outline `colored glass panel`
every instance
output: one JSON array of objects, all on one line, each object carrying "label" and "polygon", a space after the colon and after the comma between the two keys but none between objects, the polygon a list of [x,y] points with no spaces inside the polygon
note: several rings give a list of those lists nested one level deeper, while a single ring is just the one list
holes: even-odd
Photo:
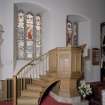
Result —
[{"label": "colored glass panel", "polygon": [[22,28],[23,29],[19,28],[17,30],[17,39],[19,40],[23,40],[24,38],[24,29]]},{"label": "colored glass panel", "polygon": [[38,47],[36,49],[36,57],[39,57],[41,53],[41,50],[40,49],[42,48]]},{"label": "colored glass panel", "polygon": [[35,17],[36,27],[35,25],[36,31],[36,57],[39,57],[41,53],[41,19],[40,15],[38,15]]},{"label": "colored glass panel", "polygon": [[23,11],[19,11],[18,13],[17,20],[17,52],[18,54],[17,55],[18,59],[23,59],[24,57],[24,12]]},{"label": "colored glass panel", "polygon": [[27,41],[26,44],[26,50],[25,51],[27,59],[28,58],[32,58],[33,56],[33,41]]},{"label": "colored glass panel", "polygon": [[33,38],[33,15],[30,13],[29,12],[26,16],[26,39],[28,40],[32,40]]},{"label": "colored glass panel", "polygon": [[29,24],[27,24],[26,27],[26,39],[28,40],[32,40],[33,38],[33,25]]},{"label": "colored glass panel", "polygon": [[20,11],[19,11],[17,19],[17,27],[20,28],[24,28],[24,12]]},{"label": "colored glass panel", "polygon": [[18,54],[18,58],[24,58],[24,41],[20,40],[17,41]]}]

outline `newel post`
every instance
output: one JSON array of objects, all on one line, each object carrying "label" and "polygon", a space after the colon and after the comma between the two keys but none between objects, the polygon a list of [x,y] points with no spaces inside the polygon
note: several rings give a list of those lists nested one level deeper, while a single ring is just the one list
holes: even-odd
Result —
[{"label": "newel post", "polygon": [[13,105],[17,105],[17,100],[16,87],[17,87],[16,84],[16,79],[17,79],[15,75],[13,77]]}]

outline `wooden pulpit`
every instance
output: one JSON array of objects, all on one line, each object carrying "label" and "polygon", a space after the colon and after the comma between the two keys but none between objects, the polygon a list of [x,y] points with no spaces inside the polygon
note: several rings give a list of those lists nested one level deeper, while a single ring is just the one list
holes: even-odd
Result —
[{"label": "wooden pulpit", "polygon": [[56,48],[50,51],[49,54],[49,69],[52,73],[53,72],[55,71],[57,74],[57,78],[59,78],[61,80],[60,89],[59,95],[67,97],[77,96],[78,95],[77,86],[77,81],[80,77],[81,79],[82,73],[81,65],[82,63],[82,48],[80,47],[64,47],[59,48]]}]

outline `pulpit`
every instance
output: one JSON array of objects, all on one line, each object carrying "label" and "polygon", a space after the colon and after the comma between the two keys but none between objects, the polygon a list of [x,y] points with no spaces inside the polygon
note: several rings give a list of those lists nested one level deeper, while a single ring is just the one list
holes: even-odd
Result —
[{"label": "pulpit", "polygon": [[78,95],[77,86],[77,81],[80,77],[81,79],[82,73],[81,67],[82,61],[82,48],[80,47],[66,47],[62,48],[56,48],[50,51],[49,54],[49,69],[51,72],[55,72],[57,73],[57,77],[61,80],[60,89],[59,95],[67,97],[77,96]]}]

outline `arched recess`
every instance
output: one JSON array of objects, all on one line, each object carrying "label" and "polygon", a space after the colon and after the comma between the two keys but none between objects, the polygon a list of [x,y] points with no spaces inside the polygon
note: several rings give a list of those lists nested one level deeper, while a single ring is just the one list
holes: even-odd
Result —
[{"label": "arched recess", "polygon": [[46,33],[48,29],[49,31],[49,26],[47,25],[49,20],[48,21],[49,17],[49,14],[48,9],[41,7],[41,6],[31,2],[32,1],[28,2],[30,1],[26,2],[28,1],[24,2],[17,2],[19,1],[15,2],[14,7],[14,69],[16,73],[22,66],[23,66],[28,62],[30,61],[26,60],[17,60],[16,53],[17,52],[16,49],[16,35],[15,37],[16,33],[16,18],[18,10],[23,10],[25,13],[30,12],[34,15],[35,15],[39,14],[41,17],[42,24],[41,25],[42,29],[41,36],[41,41],[42,49],[43,51],[43,47],[44,43],[43,44],[44,40],[44,37],[46,37]]},{"label": "arched recess", "polygon": [[91,43],[91,41],[90,38],[91,40],[90,33],[90,22],[89,18],[88,18],[84,16],[78,15],[73,15],[75,14],[71,15],[67,15],[68,20],[72,23],[77,23],[78,26],[77,27],[78,29],[77,30],[78,44],[79,45],[81,45],[85,43],[87,44],[87,48],[89,46],[90,48],[91,44],[90,46]]},{"label": "arched recess", "polygon": [[88,47],[89,46],[90,48],[91,44],[90,46],[91,42],[91,39],[90,41],[91,37],[90,34],[91,36],[90,31],[91,31],[90,28],[90,22],[89,18],[81,15],[80,14],[78,15],[74,14],[76,15],[72,14],[74,15],[67,15],[69,21],[71,21],[73,23],[77,23],[78,25],[77,29],[78,27],[77,31],[78,37],[78,45],[80,45],[86,43]]}]

